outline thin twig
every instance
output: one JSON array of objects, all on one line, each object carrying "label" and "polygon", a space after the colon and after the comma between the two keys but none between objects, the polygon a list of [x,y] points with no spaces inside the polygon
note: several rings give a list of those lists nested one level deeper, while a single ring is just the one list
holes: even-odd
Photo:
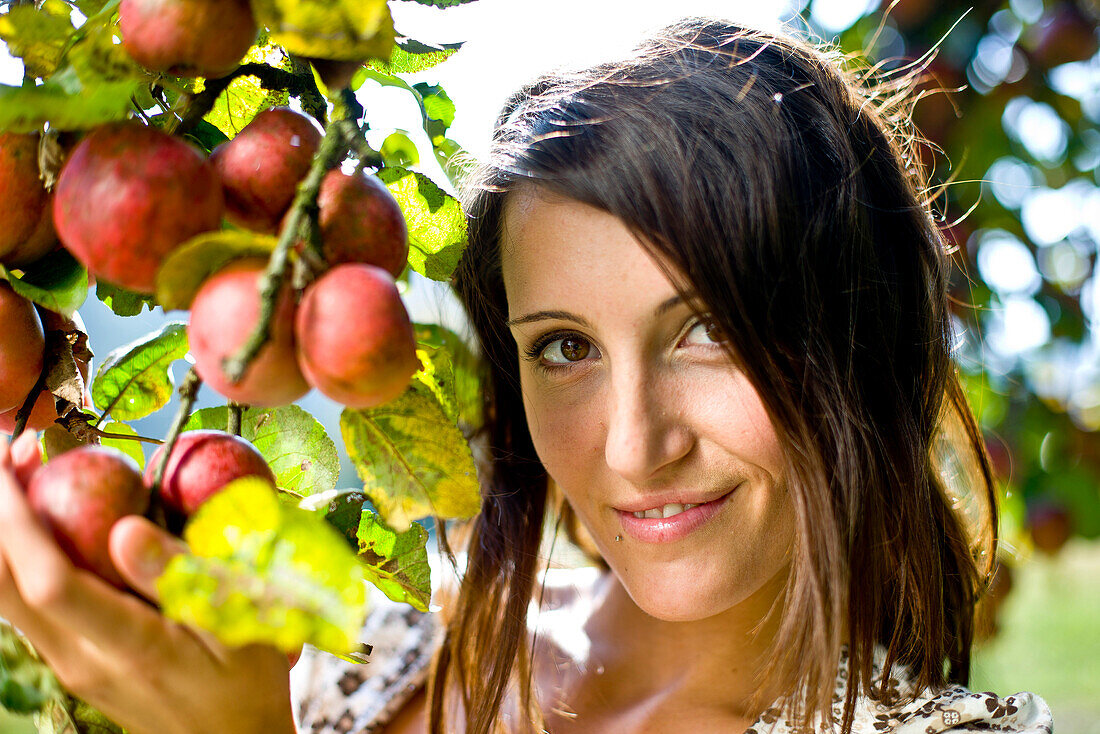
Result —
[{"label": "thin twig", "polygon": [[154,470],[154,480],[152,490],[152,496],[154,503],[159,497],[159,489],[165,473],[170,455],[182,429],[189,418],[202,380],[193,366],[185,376],[179,387],[180,403],[179,408],[163,444],[163,451]]},{"label": "thin twig", "polygon": [[45,365],[36,382],[22,404],[16,414],[14,427],[12,435],[13,440],[23,433],[26,427],[31,412],[40,394],[45,388],[47,373]]},{"label": "thin twig", "polygon": [[279,295],[288,271],[290,250],[299,241],[301,228],[316,217],[316,203],[321,183],[326,173],[347,155],[348,149],[344,127],[353,123],[341,118],[331,122],[316,154],[306,178],[300,183],[276,247],[260,280],[261,313],[257,324],[246,343],[233,355],[224,360],[223,373],[233,382],[239,382],[250,364],[271,336],[271,325]]},{"label": "thin twig", "polygon": [[149,443],[156,445],[162,445],[164,441],[154,438],[137,435],[130,435],[113,433],[93,428],[92,431],[102,439],[121,440],[125,440]]},{"label": "thin twig", "polygon": [[206,80],[204,89],[188,102],[184,113],[172,132],[177,135],[187,134],[210,112],[219,97],[235,79],[245,76],[254,76],[258,78],[262,87],[270,91],[287,91],[296,96],[309,95],[311,84],[314,91],[316,87],[311,74],[307,80],[300,75],[261,63],[246,63],[224,77]]}]

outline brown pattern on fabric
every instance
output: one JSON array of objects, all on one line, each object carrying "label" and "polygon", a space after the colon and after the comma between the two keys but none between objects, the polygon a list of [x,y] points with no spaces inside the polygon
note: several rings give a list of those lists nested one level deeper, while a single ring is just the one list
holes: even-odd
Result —
[{"label": "brown pattern on fabric", "polygon": [[360,635],[360,640],[373,646],[366,665],[350,663],[308,647],[292,672],[292,688],[299,731],[320,734],[372,734],[380,730],[418,690],[426,679],[432,656],[440,642],[442,632],[434,615],[419,612],[407,605],[390,601],[379,592],[371,591],[371,612]]},{"label": "brown pattern on fabric", "polygon": [[[323,734],[373,734],[390,721],[425,682],[430,661],[443,636],[435,615],[421,613],[376,594],[372,598],[372,611],[360,639],[374,645],[368,665],[354,665],[309,649],[292,673],[292,690],[296,700],[299,731]],[[956,685],[937,692],[925,691],[913,696],[913,687],[902,668],[895,667],[889,680],[881,682],[885,650],[878,648],[872,666],[872,680],[880,681],[881,701],[866,696],[857,700],[851,734],[937,734],[954,731],[1011,732],[1015,734],[1053,734],[1053,724],[1049,708],[1039,696],[1025,692],[1001,698],[991,692],[973,692]],[[744,734],[809,734],[790,721],[780,706],[769,707]],[[833,718],[840,720],[848,682],[848,654],[846,648],[841,655],[833,698]],[[542,615],[540,635],[546,633],[548,618],[577,625],[577,614]],[[588,607],[587,586],[578,586],[577,609]],[[826,733],[830,728],[822,722],[813,731]]]}]

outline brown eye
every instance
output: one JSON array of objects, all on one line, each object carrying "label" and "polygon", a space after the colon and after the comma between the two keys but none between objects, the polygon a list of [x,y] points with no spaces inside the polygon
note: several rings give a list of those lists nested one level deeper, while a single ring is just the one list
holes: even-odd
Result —
[{"label": "brown eye", "polygon": [[589,345],[586,341],[575,339],[566,339],[562,341],[560,349],[563,356],[569,361],[578,361],[585,358],[589,352]]},{"label": "brown eye", "polygon": [[[583,361],[595,352],[594,348],[588,340],[574,336],[554,340],[547,344],[541,352],[541,357],[545,362],[557,365]],[[593,356],[599,356],[597,351]]]},{"label": "brown eye", "polygon": [[720,326],[715,321],[708,319],[697,322],[690,330],[684,340],[686,344],[703,345],[721,344],[729,339]]},{"label": "brown eye", "polygon": [[716,322],[710,321],[705,323],[705,330],[708,338],[717,343],[723,342],[727,340],[725,333],[719,325]]}]

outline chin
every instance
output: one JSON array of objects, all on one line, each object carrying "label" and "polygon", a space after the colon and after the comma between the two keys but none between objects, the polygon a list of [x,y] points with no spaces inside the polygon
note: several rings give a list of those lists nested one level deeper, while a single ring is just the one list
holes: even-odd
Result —
[{"label": "chin", "polygon": [[762,610],[769,609],[784,587],[789,569],[785,559],[766,559],[773,562],[762,562],[739,568],[735,566],[707,569],[657,568],[634,566],[622,573],[613,567],[619,581],[638,608],[656,619],[669,622],[690,622],[703,620],[720,614],[750,600],[753,606],[762,605]]},{"label": "chin", "polygon": [[647,574],[643,578],[618,576],[620,582],[636,605],[647,614],[659,620],[671,622],[688,622],[706,619],[732,608],[751,596],[764,585],[767,579],[758,579],[741,581],[730,577],[708,580],[705,574],[674,572],[666,574],[655,572]]}]

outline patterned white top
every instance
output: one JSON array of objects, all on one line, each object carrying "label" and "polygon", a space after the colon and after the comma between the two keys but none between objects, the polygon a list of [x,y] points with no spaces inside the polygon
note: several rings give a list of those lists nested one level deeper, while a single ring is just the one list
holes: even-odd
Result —
[{"label": "patterned white top", "polygon": [[[291,676],[300,734],[372,734],[379,731],[425,683],[432,658],[442,639],[442,628],[434,615],[417,612],[407,605],[391,602],[379,593],[372,593],[372,611],[360,639],[373,647],[367,664],[355,665],[307,647]],[[1012,732],[1016,734],[1050,734],[1054,731],[1051,713],[1045,702],[1035,694],[1024,692],[1002,698],[994,694],[973,692],[956,685],[938,691],[926,690],[909,703],[889,703],[907,698],[912,687],[896,666],[897,676],[890,678],[883,702],[866,697],[857,700],[852,734],[933,734],[964,731]],[[770,708],[743,734],[797,734],[798,730],[777,708]],[[563,575],[581,583],[567,584],[583,596],[574,602],[585,605],[584,591],[591,588],[594,568],[554,571],[559,577],[552,585],[560,587]],[[576,607],[537,614],[540,635],[556,631],[548,628],[578,618]],[[848,675],[846,650],[838,670],[834,699],[834,715],[839,718],[845,695]],[[872,675],[880,677],[886,650],[877,650]]]}]

